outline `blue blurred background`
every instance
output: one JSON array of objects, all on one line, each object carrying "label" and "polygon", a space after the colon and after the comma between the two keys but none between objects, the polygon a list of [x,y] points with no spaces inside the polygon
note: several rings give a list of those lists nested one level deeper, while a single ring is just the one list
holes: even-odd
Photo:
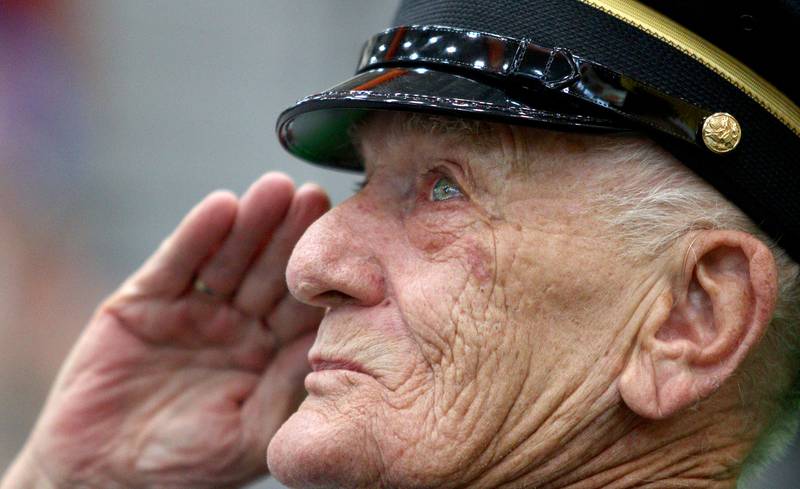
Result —
[{"label": "blue blurred background", "polygon": [[[263,0],[257,1],[167,0],[0,0],[0,471],[9,464],[33,424],[54,374],[96,303],[143,260],[195,202],[216,187],[240,192],[264,171],[279,169],[299,180],[320,182],[338,203],[352,191],[356,178],[298,163],[281,150],[273,133],[277,113],[299,98],[334,84],[353,72],[362,41],[389,25],[397,0]],[[800,488],[800,470],[792,464],[800,452],[796,451],[774,467],[757,487],[768,489]],[[259,488],[282,487],[271,480],[253,485]]]}]

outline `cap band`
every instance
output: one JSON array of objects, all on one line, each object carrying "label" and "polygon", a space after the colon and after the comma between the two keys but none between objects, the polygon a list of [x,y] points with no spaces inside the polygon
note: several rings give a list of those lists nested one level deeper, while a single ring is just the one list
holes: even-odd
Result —
[{"label": "cap band", "polygon": [[638,2],[627,0],[577,0],[582,3],[606,13],[668,44],[701,63],[708,68],[742,91],[785,125],[800,137],[800,107],[774,86],[749,68],[725,52],[694,33],[654,10]]},{"label": "cap band", "polygon": [[423,66],[449,69],[495,79],[495,83],[509,83],[516,87],[551,91],[554,98],[566,96],[608,109],[628,120],[704,148],[701,131],[704,120],[714,112],[669,95],[630,77],[578,56],[563,48],[548,48],[537,45],[526,39],[518,39],[462,29],[438,26],[404,26],[387,30],[372,37],[364,46],[358,68],[359,72],[382,67],[401,66]]}]

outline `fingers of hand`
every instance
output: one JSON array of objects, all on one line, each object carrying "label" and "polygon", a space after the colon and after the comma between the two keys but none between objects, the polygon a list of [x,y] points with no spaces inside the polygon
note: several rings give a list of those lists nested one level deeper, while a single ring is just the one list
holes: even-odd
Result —
[{"label": "fingers of hand", "polygon": [[271,436],[264,436],[264,432],[267,427],[273,427],[272,434],[299,405],[305,394],[303,379],[311,370],[306,358],[315,338],[315,333],[309,333],[297,339],[282,349],[261,378],[257,387],[243,407],[242,420],[248,428],[244,432],[252,435],[252,439],[246,441],[253,446],[259,446],[259,453],[264,453]]},{"label": "fingers of hand", "polygon": [[226,237],[234,222],[238,206],[237,199],[232,193],[224,191],[216,191],[207,196],[189,212],[171,235],[164,241],[156,251],[132,277],[129,283],[135,288],[136,293],[158,295],[177,295],[186,290],[200,265]]},{"label": "fingers of hand", "polygon": [[294,189],[292,181],[285,175],[278,173],[269,173],[254,183],[242,197],[233,227],[220,248],[207,262],[198,273],[198,284],[209,291],[221,297],[228,297],[235,292],[254,258],[273,234],[277,226],[283,221],[292,200]]},{"label": "fingers of hand", "polygon": [[287,292],[285,278],[286,266],[295,244],[310,225],[331,207],[326,194],[319,186],[312,184],[305,184],[295,194],[285,219],[248,270],[239,287],[234,303],[240,310],[258,317],[265,316]]},{"label": "fingers of hand", "polygon": [[302,305],[288,294],[285,281],[286,265],[295,245],[305,230],[331,206],[322,188],[312,184],[305,185],[295,192],[291,180],[284,175],[272,173],[260,178],[239,200],[229,192],[214,192],[194,208],[142,268],[126,285],[135,284],[137,293],[177,297],[193,287],[198,296],[210,300],[209,306],[230,300],[238,311],[267,323],[273,340],[278,345],[286,345],[298,336],[315,329],[321,317],[321,310]]}]

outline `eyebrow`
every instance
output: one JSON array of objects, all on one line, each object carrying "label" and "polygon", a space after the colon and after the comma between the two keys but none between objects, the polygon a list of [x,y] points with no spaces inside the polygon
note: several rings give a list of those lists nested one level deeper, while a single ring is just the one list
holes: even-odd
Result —
[{"label": "eyebrow", "polygon": [[[433,134],[453,137],[458,143],[467,143],[479,148],[498,142],[497,131],[493,124],[484,120],[411,112],[395,112],[390,115],[389,127],[401,133],[412,133]],[[371,123],[379,114],[373,112],[351,126],[349,130],[349,136],[358,162],[363,168],[365,163],[364,147],[365,133],[369,132]]]}]

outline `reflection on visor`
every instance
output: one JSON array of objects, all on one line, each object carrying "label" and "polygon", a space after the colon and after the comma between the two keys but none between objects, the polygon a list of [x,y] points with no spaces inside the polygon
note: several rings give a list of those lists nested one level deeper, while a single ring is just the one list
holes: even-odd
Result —
[{"label": "reflection on visor", "polygon": [[290,148],[291,152],[301,158],[311,161],[330,160],[333,154],[340,163],[349,162],[350,167],[359,159],[350,143],[350,128],[357,122],[363,119],[369,111],[365,109],[332,109],[330,110],[321,110],[308,113],[303,117],[293,120],[291,124],[285,124],[282,128],[280,136],[282,141]]}]

